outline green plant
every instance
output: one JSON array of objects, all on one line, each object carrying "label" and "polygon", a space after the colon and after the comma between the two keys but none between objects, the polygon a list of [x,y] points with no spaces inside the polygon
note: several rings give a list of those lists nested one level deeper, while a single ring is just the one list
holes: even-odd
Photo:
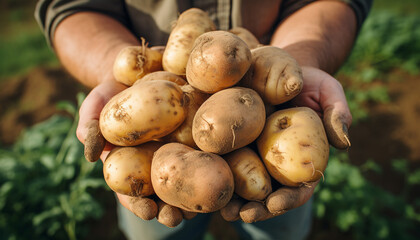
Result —
[{"label": "green plant", "polygon": [[58,61],[52,50],[47,45],[44,37],[40,31],[33,31],[29,32],[22,32],[19,34],[6,39],[0,38],[0,55],[3,61],[0,61],[0,79],[3,78],[13,76],[24,72],[33,67],[43,65],[57,65]]},{"label": "green plant", "polygon": [[374,11],[369,17],[364,24],[351,55],[347,62],[340,71],[349,74],[357,81],[370,82],[379,78],[384,78],[392,69],[401,68],[413,74],[418,74],[420,71],[420,56],[418,53],[420,50],[420,30],[418,27],[420,24],[420,16],[416,15],[404,15],[389,11]]},{"label": "green plant", "polygon": [[383,11],[373,11],[364,24],[359,35],[351,55],[346,63],[340,70],[338,74],[339,78],[348,79],[344,83],[349,106],[354,118],[354,122],[368,118],[368,103],[385,103],[389,102],[388,89],[382,84],[389,80],[390,73],[398,68],[413,74],[420,73],[420,39],[420,17],[417,15],[403,15],[399,13],[381,10]]},{"label": "green plant", "polygon": [[[87,230],[85,222],[89,219],[98,218],[103,215],[103,203],[94,198],[94,193],[100,190],[108,189],[103,179],[101,165],[87,162],[83,155],[83,146],[77,139],[75,134],[78,118],[76,108],[67,102],[61,104],[74,118],[57,115],[52,117],[48,120],[32,127],[25,131],[17,142],[9,149],[1,148],[0,153],[0,239],[80,239]],[[83,97],[79,94],[78,99],[82,101]]]},{"label": "green plant", "polygon": [[[338,228],[341,232],[351,234],[354,239],[361,240],[368,239],[411,240],[418,239],[420,232],[417,227],[420,223],[420,214],[419,209],[420,205],[418,200],[410,201],[407,194],[395,195],[373,184],[364,177],[364,174],[369,174],[373,168],[377,173],[381,171],[380,167],[372,161],[369,161],[364,165],[359,168],[349,163],[347,153],[339,152],[332,149],[331,156],[328,166],[325,172],[325,181],[321,183],[315,192],[316,196],[314,203],[314,213],[316,218],[320,219],[332,228]],[[396,160],[394,164],[406,177],[406,187],[403,192],[408,192],[412,186],[420,184],[420,170],[413,171],[409,171],[406,161]],[[360,169],[364,169],[365,173]]]}]

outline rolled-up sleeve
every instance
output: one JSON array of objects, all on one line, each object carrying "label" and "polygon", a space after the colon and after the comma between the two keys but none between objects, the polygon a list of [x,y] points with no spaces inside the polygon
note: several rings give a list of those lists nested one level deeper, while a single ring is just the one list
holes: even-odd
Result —
[{"label": "rolled-up sleeve", "polygon": [[35,18],[44,34],[49,45],[52,47],[53,38],[55,30],[58,25],[62,20],[71,15],[78,12],[86,11],[99,12],[110,16],[119,21],[128,27],[128,20],[125,8],[124,1],[118,0],[39,0],[35,10]]},{"label": "rolled-up sleeve", "polygon": [[355,12],[358,28],[359,30],[367,17],[369,13],[372,6],[373,0],[340,0],[346,2],[353,10]]},{"label": "rolled-up sleeve", "polygon": [[[340,1],[345,3],[349,5],[353,10],[355,14],[357,22],[358,29],[360,29],[368,14],[371,8],[373,1],[374,0],[329,0],[332,1]],[[283,10],[280,19],[284,19],[301,8],[313,2],[318,1],[316,0],[284,0],[282,6]]]}]

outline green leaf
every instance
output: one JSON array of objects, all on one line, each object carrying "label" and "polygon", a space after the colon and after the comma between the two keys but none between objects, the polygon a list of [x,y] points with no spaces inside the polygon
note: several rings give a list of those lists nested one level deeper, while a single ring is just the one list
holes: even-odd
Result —
[{"label": "green leaf", "polygon": [[71,115],[74,116],[76,114],[77,110],[74,105],[70,102],[66,101],[61,101],[56,104],[56,108],[59,110],[63,110],[67,112]]},{"label": "green leaf", "polygon": [[392,162],[392,166],[394,170],[403,174],[407,174],[409,171],[408,163],[406,159],[394,159]]},{"label": "green leaf", "polygon": [[35,215],[32,222],[33,222],[34,226],[38,226],[42,224],[46,219],[54,217],[64,213],[60,207],[56,206],[49,210],[47,210],[39,214]]},{"label": "green leaf", "polygon": [[372,159],[368,159],[364,164],[360,166],[360,169],[363,171],[372,171],[379,174],[380,173],[382,173],[382,169],[380,165],[373,160]]},{"label": "green leaf", "polygon": [[341,230],[346,231],[350,229],[359,219],[357,212],[351,209],[348,210],[340,212],[339,213],[337,217],[337,225]]},{"label": "green leaf", "polygon": [[420,185],[420,170],[418,170],[414,171],[415,172],[409,174],[407,181],[410,185]]}]

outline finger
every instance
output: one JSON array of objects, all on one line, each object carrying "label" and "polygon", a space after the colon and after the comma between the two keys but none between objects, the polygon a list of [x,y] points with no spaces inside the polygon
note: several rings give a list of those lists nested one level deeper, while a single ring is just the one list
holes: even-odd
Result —
[{"label": "finger", "polygon": [[240,219],[240,213],[239,215],[242,206],[243,206],[245,202],[243,199],[239,198],[232,198],[230,202],[223,208],[220,211],[220,213],[223,219],[227,221],[235,221]]},{"label": "finger", "polygon": [[135,214],[137,216],[144,220],[150,220],[156,217],[158,212],[158,207],[156,203],[156,202],[149,198],[139,197],[128,197],[129,199],[128,204],[129,210]]},{"label": "finger", "polygon": [[348,134],[348,130],[350,126],[352,121],[352,117],[346,99],[342,85],[338,81],[331,77],[332,76],[327,75],[326,78],[332,78],[331,81],[326,81],[330,84],[323,84],[321,89],[320,104],[323,110],[323,121],[324,125],[327,135],[330,144],[336,148],[341,149],[345,149],[350,147],[350,143]]},{"label": "finger", "polygon": [[84,141],[84,153],[85,157],[89,162],[93,162],[97,161],[100,157],[104,149],[106,142],[106,141],[101,132],[99,126],[99,121],[95,119],[91,119],[87,124],[87,129],[88,129],[85,140]]},{"label": "finger", "polygon": [[158,204],[158,213],[156,217],[158,221],[159,222],[164,225],[171,228],[175,227],[181,223],[183,219],[183,217],[182,213],[179,208],[170,205],[160,200],[159,200],[157,204]]},{"label": "finger", "polygon": [[79,140],[84,144],[88,131],[88,123],[92,120],[99,120],[100,114],[103,108],[106,104],[112,97],[126,88],[127,87],[122,84],[111,81],[99,85],[91,91],[83,102],[79,110],[79,120],[76,133]]},{"label": "finger", "polygon": [[105,105],[106,103],[104,98],[100,95],[96,93],[95,89],[91,91],[91,92],[86,98],[83,102],[79,110],[79,120],[77,129],[76,133],[79,140],[83,143],[84,143],[89,131],[88,126],[89,128],[89,122],[92,120],[99,120],[100,113],[102,109]]},{"label": "finger", "polygon": [[332,146],[338,149],[348,149],[351,145],[349,138],[348,129],[351,122],[351,115],[348,115],[345,110],[343,111],[339,105],[335,107],[331,107],[326,109],[324,113],[323,121],[325,129],[327,134],[328,140]]},{"label": "finger", "polygon": [[246,223],[251,223],[255,222],[260,221],[267,218],[267,216],[271,214],[270,213],[263,203],[259,202],[251,201],[242,206],[239,213],[241,220]]},{"label": "finger", "polygon": [[182,213],[183,219],[189,220],[195,217],[197,214],[196,212],[192,212],[182,209],[180,209]]},{"label": "finger", "polygon": [[277,190],[269,195],[266,200],[266,206],[269,212],[274,214],[278,213],[282,214],[287,211],[291,209],[297,208],[305,203],[310,199],[313,194],[315,188],[319,181],[318,181],[306,184],[298,188],[294,187],[282,187]]}]

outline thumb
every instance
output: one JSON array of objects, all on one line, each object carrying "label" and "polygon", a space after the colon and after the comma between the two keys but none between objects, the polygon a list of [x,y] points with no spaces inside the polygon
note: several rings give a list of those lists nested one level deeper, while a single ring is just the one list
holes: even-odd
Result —
[{"label": "thumb", "polygon": [[85,156],[87,160],[93,162],[99,159],[102,152],[105,147],[106,142],[104,138],[100,132],[99,125],[99,121],[100,114],[103,108],[110,99],[119,92],[126,88],[126,87],[121,84],[111,82],[105,83],[99,85],[92,90],[83,102],[79,110],[79,120],[76,132],[78,138],[85,146]]},{"label": "thumb", "polygon": [[334,78],[332,76],[326,75],[324,79],[328,79],[327,81],[323,81],[321,88],[320,105],[323,111],[323,122],[327,135],[329,141],[331,145],[338,149],[345,149],[349,148],[351,144],[349,139],[348,130],[350,126],[352,121],[352,117],[347,103],[345,94],[342,85]]},{"label": "thumb", "polygon": [[338,149],[348,149],[351,145],[349,138],[348,131],[349,126],[351,122],[351,115],[348,115],[346,110],[339,106],[334,106],[327,108],[324,112],[323,122],[325,127],[328,139],[332,146]]},{"label": "thumb", "polygon": [[339,81],[327,73],[317,68],[304,66],[302,70],[304,78],[304,86],[302,92],[295,102],[299,105],[302,105],[310,107],[316,111],[322,116],[329,143],[336,148],[341,149],[346,149],[350,147],[350,143],[348,134],[348,130],[352,121],[352,117],[348,106],[343,88]]}]

